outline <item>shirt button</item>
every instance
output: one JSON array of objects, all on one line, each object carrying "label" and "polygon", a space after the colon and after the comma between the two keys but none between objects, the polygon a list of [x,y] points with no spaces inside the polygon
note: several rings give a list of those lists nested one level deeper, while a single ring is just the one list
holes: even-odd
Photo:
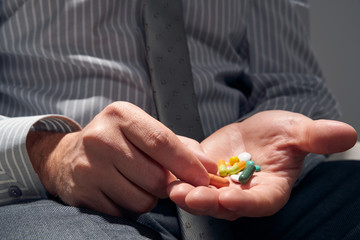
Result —
[{"label": "shirt button", "polygon": [[10,197],[18,198],[18,197],[22,196],[22,192],[19,187],[15,186],[10,186],[8,189],[8,193]]}]

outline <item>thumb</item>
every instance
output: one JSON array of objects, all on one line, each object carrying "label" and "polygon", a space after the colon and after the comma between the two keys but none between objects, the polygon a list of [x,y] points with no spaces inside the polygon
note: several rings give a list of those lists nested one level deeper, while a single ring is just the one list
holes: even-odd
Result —
[{"label": "thumb", "polygon": [[[302,129],[303,139],[299,146],[301,150],[312,153],[321,154],[330,154],[345,151],[353,147],[357,140],[357,133],[353,127],[345,123],[337,121],[331,120],[316,120],[314,121],[309,121],[304,125],[305,129]],[[298,129],[301,130],[301,128]]]}]

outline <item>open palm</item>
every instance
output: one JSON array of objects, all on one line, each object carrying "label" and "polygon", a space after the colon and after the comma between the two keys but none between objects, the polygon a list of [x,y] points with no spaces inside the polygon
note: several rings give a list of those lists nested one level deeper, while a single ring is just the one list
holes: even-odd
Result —
[{"label": "open palm", "polygon": [[[273,214],[279,210],[286,204],[293,186],[300,173],[304,157],[309,153],[328,154],[343,151],[353,146],[356,141],[356,132],[351,126],[337,121],[323,120],[314,121],[300,114],[283,111],[266,111],[257,114],[239,123],[231,124],[222,128],[203,141],[199,147],[208,158],[215,162],[219,159],[227,159],[232,156],[246,151],[251,153],[255,164],[260,165],[262,170],[255,173],[248,183],[243,185],[231,182],[229,187],[220,188],[196,187],[181,181],[174,182],[169,188],[170,198],[182,208],[195,214],[212,216],[225,219],[232,220],[242,216],[265,216]],[[214,173],[215,169],[211,168],[207,170]]]}]

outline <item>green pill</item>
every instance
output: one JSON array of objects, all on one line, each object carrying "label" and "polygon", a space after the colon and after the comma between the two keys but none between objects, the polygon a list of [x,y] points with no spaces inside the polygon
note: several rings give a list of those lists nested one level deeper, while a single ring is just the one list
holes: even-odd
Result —
[{"label": "green pill", "polygon": [[245,164],[250,165],[254,165],[256,164],[252,161],[250,160],[245,162],[247,163]]},{"label": "green pill", "polygon": [[238,179],[240,183],[244,184],[247,183],[255,171],[256,169],[255,165],[250,164],[249,163],[243,171],[241,175],[240,173],[239,179]]},{"label": "green pill", "polygon": [[261,167],[258,165],[255,165],[256,169],[256,173],[257,172],[261,170]]},{"label": "green pill", "polygon": [[238,164],[234,164],[228,171],[228,174],[231,175],[236,174],[240,172],[240,168]]}]

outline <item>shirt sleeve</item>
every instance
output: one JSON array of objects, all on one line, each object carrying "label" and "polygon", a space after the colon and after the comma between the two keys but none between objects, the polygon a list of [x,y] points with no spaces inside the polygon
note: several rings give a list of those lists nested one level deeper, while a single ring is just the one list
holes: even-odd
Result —
[{"label": "shirt sleeve", "polygon": [[249,2],[250,6],[250,10],[247,28],[247,40],[245,41],[249,63],[249,69],[245,75],[244,80],[250,88],[248,99],[250,112],[244,118],[264,110],[285,110],[301,113],[313,119],[327,118],[328,119],[336,119],[340,117],[340,112],[338,104],[332,94],[327,87],[309,42],[308,23],[306,20],[306,11],[308,10],[304,1],[293,1],[287,0],[281,1],[273,0],[267,1],[255,0]]},{"label": "shirt sleeve", "polygon": [[79,125],[75,122],[63,116],[51,115],[45,115],[43,116],[21,117],[9,118],[0,115],[0,206],[3,205],[15,203],[19,201],[46,198],[47,196],[46,192],[32,166],[26,149],[26,138],[29,131],[41,131],[70,132],[76,131],[80,129]]}]

